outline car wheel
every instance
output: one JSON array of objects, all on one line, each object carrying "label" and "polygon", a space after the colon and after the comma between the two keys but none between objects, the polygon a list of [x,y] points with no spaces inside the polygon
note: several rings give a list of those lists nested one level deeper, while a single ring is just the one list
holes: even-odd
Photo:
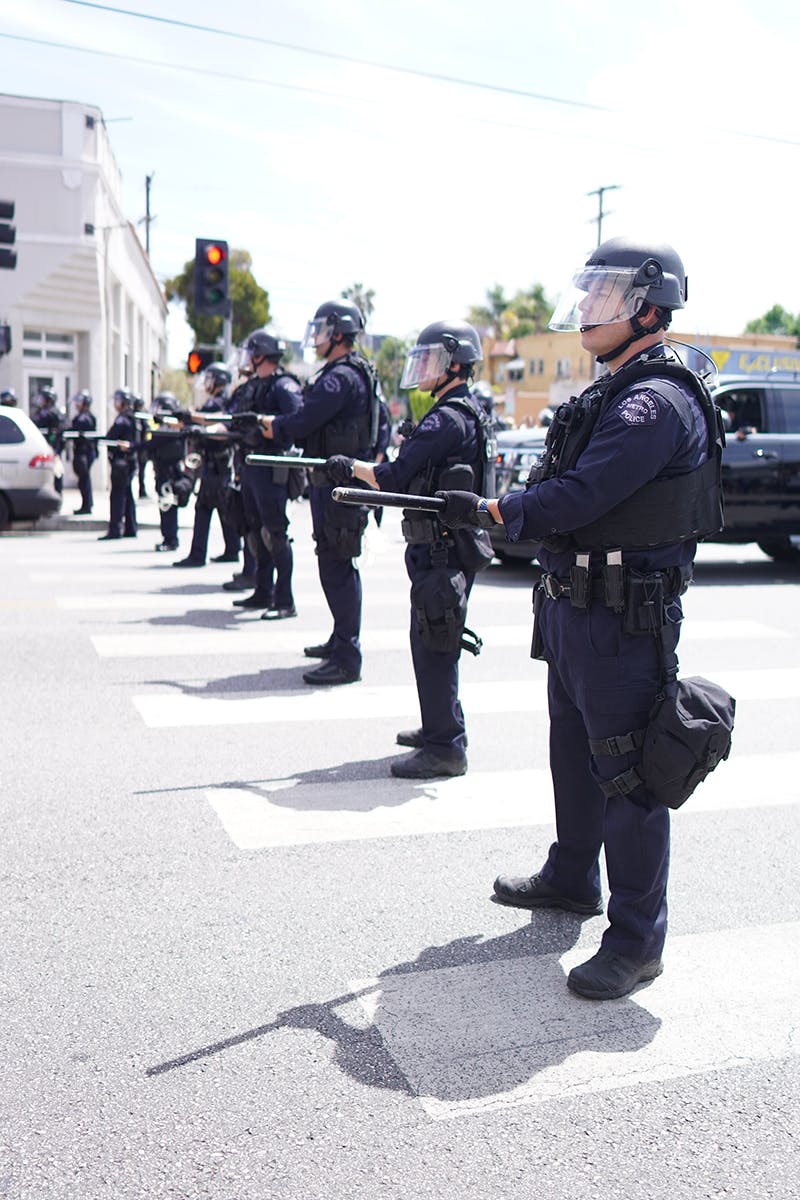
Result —
[{"label": "car wheel", "polygon": [[9,504],[5,496],[0,493],[0,531],[5,530],[11,525],[11,512]]},{"label": "car wheel", "polygon": [[773,538],[758,542],[758,546],[763,552],[774,560],[780,562],[800,562],[800,548],[794,545],[789,536]]}]

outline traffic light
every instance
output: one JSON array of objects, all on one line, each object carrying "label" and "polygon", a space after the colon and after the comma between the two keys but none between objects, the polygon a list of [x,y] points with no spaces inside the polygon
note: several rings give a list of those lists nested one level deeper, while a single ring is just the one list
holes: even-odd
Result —
[{"label": "traffic light", "polygon": [[14,218],[15,206],[14,201],[0,201],[0,269],[15,269],[17,260],[16,252],[5,247],[13,246],[16,240],[16,227],[9,223]]},{"label": "traffic light", "polygon": [[187,360],[187,370],[190,375],[197,375],[206,369],[213,362],[218,360],[219,352],[214,348],[199,348],[195,347],[189,354]]},{"label": "traffic light", "polygon": [[226,317],[230,315],[229,286],[229,259],[227,242],[216,239],[205,239],[197,238],[196,243],[194,274],[194,306],[197,314]]}]

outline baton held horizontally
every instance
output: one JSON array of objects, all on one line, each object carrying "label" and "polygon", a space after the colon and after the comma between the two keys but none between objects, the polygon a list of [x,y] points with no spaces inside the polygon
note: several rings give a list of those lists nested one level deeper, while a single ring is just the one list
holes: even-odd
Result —
[{"label": "baton held horizontally", "polygon": [[333,499],[340,503],[355,505],[365,505],[383,507],[398,507],[418,511],[438,512],[444,510],[447,502],[441,498],[354,488],[336,487],[332,493]]},{"label": "baton held horizontally", "polygon": [[245,461],[248,465],[263,466],[281,466],[299,469],[323,466],[327,460],[323,458],[306,457],[287,455],[273,455],[253,453],[246,456]]}]

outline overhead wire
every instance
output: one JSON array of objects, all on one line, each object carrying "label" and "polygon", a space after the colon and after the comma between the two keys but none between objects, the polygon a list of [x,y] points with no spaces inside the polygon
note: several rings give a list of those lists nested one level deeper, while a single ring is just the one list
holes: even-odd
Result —
[{"label": "overhead wire", "polygon": [[496,92],[534,100],[603,112],[614,111],[607,107],[589,102],[553,96],[481,81],[451,76],[440,73],[362,58],[324,49],[304,46],[269,38],[250,32],[246,33],[114,6],[99,3],[94,0],[63,0],[63,2],[77,6],[210,34],[253,44],[259,44],[342,62],[428,79],[434,81]]}]

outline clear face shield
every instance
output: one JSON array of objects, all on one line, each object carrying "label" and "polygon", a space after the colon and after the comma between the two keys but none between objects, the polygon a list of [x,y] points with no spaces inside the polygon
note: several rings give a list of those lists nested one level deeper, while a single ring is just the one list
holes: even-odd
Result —
[{"label": "clear face shield", "polygon": [[629,320],[641,309],[652,281],[636,281],[640,273],[638,268],[619,268],[603,266],[581,267],[575,274],[571,284],[560,300],[549,323],[549,329],[561,331],[577,330],[585,326],[605,325]]},{"label": "clear face shield", "polygon": [[254,372],[255,368],[252,352],[244,346],[239,346],[236,351],[234,366],[236,372],[240,375],[249,376]]},{"label": "clear face shield", "polygon": [[307,324],[301,347],[306,360],[319,353],[321,348],[327,345],[332,341],[334,332],[334,325],[329,317],[311,319]]},{"label": "clear face shield", "polygon": [[448,369],[452,360],[452,354],[442,343],[414,346],[408,353],[399,387],[408,390],[414,389],[429,390],[434,384]]}]

